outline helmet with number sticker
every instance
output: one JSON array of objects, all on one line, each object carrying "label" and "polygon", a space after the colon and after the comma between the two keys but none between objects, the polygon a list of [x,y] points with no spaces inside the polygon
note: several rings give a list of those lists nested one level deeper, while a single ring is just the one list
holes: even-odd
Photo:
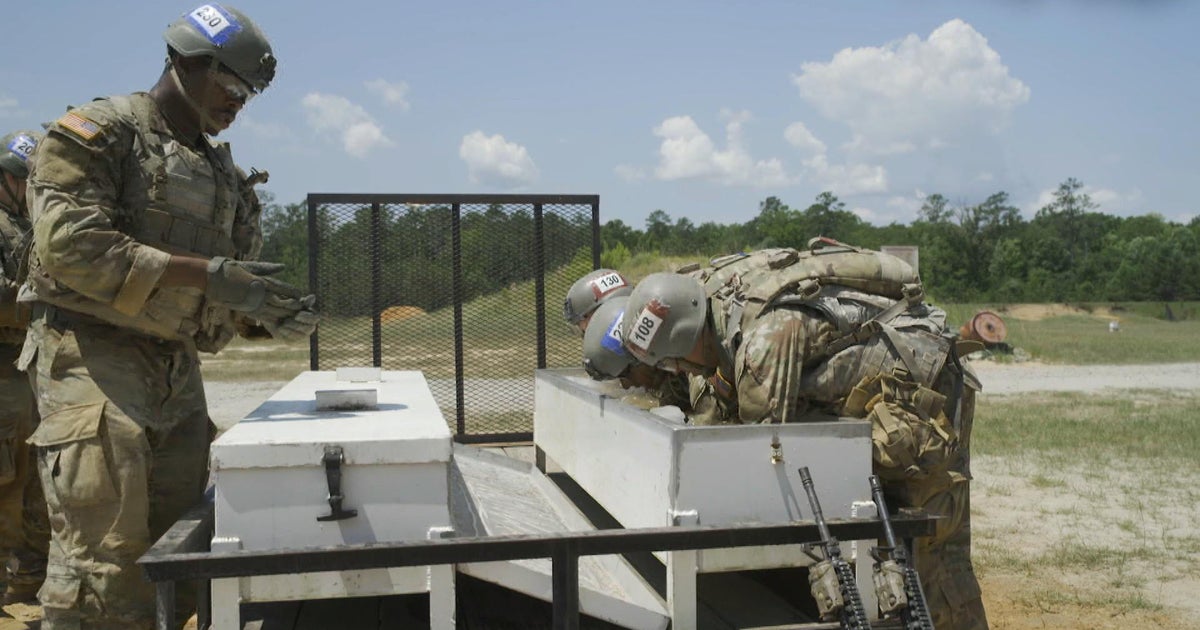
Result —
[{"label": "helmet with number sticker", "polygon": [[637,360],[624,347],[624,341],[619,331],[629,297],[621,296],[616,298],[607,300],[593,311],[592,323],[585,332],[582,343],[583,351],[583,367],[594,380],[607,380],[622,376],[630,366],[636,364]]},{"label": "helmet with number sticker", "polygon": [[0,141],[0,170],[21,179],[27,178],[34,149],[42,138],[42,134],[35,131],[17,131],[5,135]]},{"label": "helmet with number sticker", "polygon": [[564,317],[570,325],[582,327],[586,326],[586,319],[599,305],[612,298],[630,295],[632,286],[623,275],[613,269],[598,269],[587,274],[575,282],[568,291],[563,307]]},{"label": "helmet with number sticker", "polygon": [[184,57],[203,55],[212,57],[222,64],[257,92],[265,90],[275,75],[276,61],[270,44],[262,30],[242,12],[226,5],[210,3],[196,8],[177,19],[169,25],[163,36],[171,50]]},{"label": "helmet with number sticker", "polygon": [[649,275],[635,287],[629,298],[621,326],[627,349],[640,361],[656,367],[665,359],[680,358],[689,355],[695,347],[706,324],[708,304],[704,288],[696,279],[675,273],[662,272]]}]

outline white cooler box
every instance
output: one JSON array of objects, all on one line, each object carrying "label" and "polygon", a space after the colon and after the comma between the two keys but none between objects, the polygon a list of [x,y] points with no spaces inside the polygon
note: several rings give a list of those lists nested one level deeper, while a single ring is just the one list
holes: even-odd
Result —
[{"label": "white cooler box", "polygon": [[[303,372],[212,444],[211,473],[215,489],[215,531],[212,550],[272,550],[318,546],[423,540],[450,532],[449,493],[451,434],[422,374],[415,371],[382,371],[370,368],[350,368],[337,371]],[[434,591],[431,611],[435,619],[446,613],[453,624],[453,572],[451,567],[412,567],[213,580],[213,628],[240,628],[237,603],[366,596]],[[340,507],[329,495],[341,491]],[[318,412],[317,398],[330,408]],[[375,398],[374,408],[360,408]]]}]

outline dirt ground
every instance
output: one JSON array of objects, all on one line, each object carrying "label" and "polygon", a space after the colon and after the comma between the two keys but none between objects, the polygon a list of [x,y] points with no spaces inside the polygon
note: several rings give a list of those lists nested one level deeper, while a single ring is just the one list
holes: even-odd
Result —
[{"label": "dirt ground", "polygon": [[[1145,525],[1145,535],[1167,540],[1171,534],[1194,537],[1200,518],[1193,488],[1177,494],[1165,488],[1143,502],[1106,504],[1097,522],[1081,521],[1078,503],[1088,496],[1139,485],[1137,470],[1114,471],[1111,478],[1096,478],[1066,470],[1059,471],[1069,492],[1060,487],[1046,488],[1030,482],[1031,472],[1022,468],[1022,463],[978,456],[973,461],[973,526],[977,559],[986,545],[1000,544],[1036,553],[1062,541],[1122,534],[1114,529],[1117,523],[1154,521]],[[1122,572],[1145,593],[1145,606],[1115,608],[1078,594],[1104,588],[1085,583],[1090,579],[1051,570],[1026,571],[998,568],[981,571],[981,581],[991,627],[996,630],[1047,628],[1069,630],[1161,628],[1171,630],[1200,629],[1200,580],[1196,558],[1185,558],[1171,571],[1150,570],[1134,561]],[[1040,391],[1093,391],[1153,388],[1200,391],[1200,363],[1139,366],[1048,366],[1035,363],[1003,364],[982,361],[973,363],[985,387],[979,404],[986,405],[988,396],[1007,396]],[[282,385],[278,382],[232,383],[218,382],[207,385],[213,421],[225,428],[250,411]],[[40,612],[36,607],[16,605],[5,609],[35,627]],[[1200,464],[1191,471],[1183,471],[1182,486],[1200,487]]]}]

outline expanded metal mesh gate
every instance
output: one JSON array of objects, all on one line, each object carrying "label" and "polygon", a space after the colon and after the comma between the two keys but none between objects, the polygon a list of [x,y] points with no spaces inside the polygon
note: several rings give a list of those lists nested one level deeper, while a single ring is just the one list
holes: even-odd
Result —
[{"label": "expanded metal mesh gate", "polygon": [[599,264],[599,198],[595,195],[432,195],[312,194],[308,195],[309,287],[316,295],[324,318],[310,342],[311,370],[370,365],[392,370],[421,370],[460,442],[529,441],[532,437],[533,369],[580,364],[580,341],[562,319],[561,306],[570,283]]}]

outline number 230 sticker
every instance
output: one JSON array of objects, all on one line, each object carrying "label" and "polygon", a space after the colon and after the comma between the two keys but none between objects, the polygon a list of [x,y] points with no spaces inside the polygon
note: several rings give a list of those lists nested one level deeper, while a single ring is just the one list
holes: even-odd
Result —
[{"label": "number 230 sticker", "polygon": [[240,31],[242,27],[238,21],[221,7],[210,4],[206,4],[199,7],[186,16],[196,28],[200,30],[209,41],[217,45],[222,45],[233,35]]}]

